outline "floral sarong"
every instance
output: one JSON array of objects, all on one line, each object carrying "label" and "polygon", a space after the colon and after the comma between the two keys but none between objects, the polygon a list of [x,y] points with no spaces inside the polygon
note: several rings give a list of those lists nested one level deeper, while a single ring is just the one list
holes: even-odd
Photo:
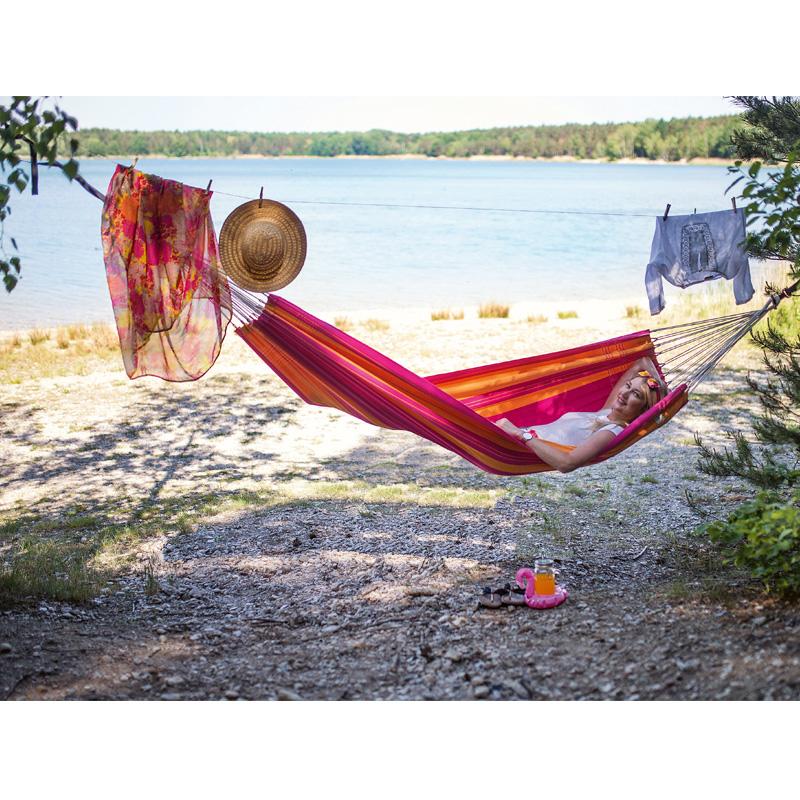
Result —
[{"label": "floral sarong", "polygon": [[108,188],[102,215],[101,230],[107,277],[125,368],[130,378],[150,375],[173,381],[195,380],[207,372],[218,356],[231,315],[231,302],[228,284],[220,268],[216,237],[209,209],[211,192],[140,172],[129,167],[117,166]]}]

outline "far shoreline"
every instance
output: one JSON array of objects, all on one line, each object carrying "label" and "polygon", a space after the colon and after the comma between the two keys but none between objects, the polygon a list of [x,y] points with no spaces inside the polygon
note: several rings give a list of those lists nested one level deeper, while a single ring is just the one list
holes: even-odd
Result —
[{"label": "far shoreline", "polygon": [[279,156],[256,154],[174,156],[163,154],[127,154],[125,155],[93,156],[78,157],[77,161],[126,161],[155,159],[172,160],[297,160],[302,159],[326,161],[345,160],[395,160],[428,161],[489,162],[493,163],[512,162],[620,165],[689,166],[733,166],[733,160],[713,157],[675,160],[640,158],[601,159],[597,158],[578,158],[570,156],[538,157],[503,155],[481,155],[462,157],[438,156],[428,156],[421,154],[353,155],[346,154],[331,156],[303,155],[283,155]]}]

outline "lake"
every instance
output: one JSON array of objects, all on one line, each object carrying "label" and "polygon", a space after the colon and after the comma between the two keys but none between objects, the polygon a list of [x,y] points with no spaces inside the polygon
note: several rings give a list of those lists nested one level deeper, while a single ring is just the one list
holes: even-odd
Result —
[{"label": "lake", "polygon": [[[212,213],[218,233],[227,214],[244,200],[233,196],[257,197],[261,185],[265,196],[289,204],[304,222],[308,237],[308,258],[299,278],[279,293],[315,313],[350,312],[361,310],[462,308],[493,300],[509,303],[596,301],[636,302],[646,308],[643,280],[656,216],[671,202],[673,214],[723,209],[731,205],[724,192],[731,181],[724,166],[377,159],[292,159],[140,159],[137,168],[203,188],[213,179]],[[10,329],[112,319],[99,234],[101,204],[76,184],[70,184],[58,170],[41,169],[39,197],[11,195],[12,215],[6,223],[6,237],[15,236],[22,256],[22,279],[10,296],[0,289],[0,329]],[[116,164],[112,160],[82,161],[81,173],[104,192]],[[461,206],[527,210],[510,212],[344,205],[336,203],[393,204],[404,206]]]}]

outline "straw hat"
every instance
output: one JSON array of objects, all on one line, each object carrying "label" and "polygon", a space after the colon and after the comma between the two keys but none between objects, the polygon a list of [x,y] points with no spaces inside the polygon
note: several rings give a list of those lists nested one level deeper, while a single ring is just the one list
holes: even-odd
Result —
[{"label": "straw hat", "polygon": [[305,261],[307,245],[305,230],[300,220],[293,211],[281,203],[265,199],[250,201],[239,206],[225,220],[220,233],[219,244],[221,265],[227,276],[242,288],[257,292],[271,292],[288,285],[299,273]]}]

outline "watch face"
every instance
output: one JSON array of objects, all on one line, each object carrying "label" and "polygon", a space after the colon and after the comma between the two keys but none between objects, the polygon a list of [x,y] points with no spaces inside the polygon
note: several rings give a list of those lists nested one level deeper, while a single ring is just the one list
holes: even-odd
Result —
[{"label": "watch face", "polygon": [[530,431],[527,431],[523,432],[522,437],[523,441],[529,441],[533,439],[533,435]]}]

